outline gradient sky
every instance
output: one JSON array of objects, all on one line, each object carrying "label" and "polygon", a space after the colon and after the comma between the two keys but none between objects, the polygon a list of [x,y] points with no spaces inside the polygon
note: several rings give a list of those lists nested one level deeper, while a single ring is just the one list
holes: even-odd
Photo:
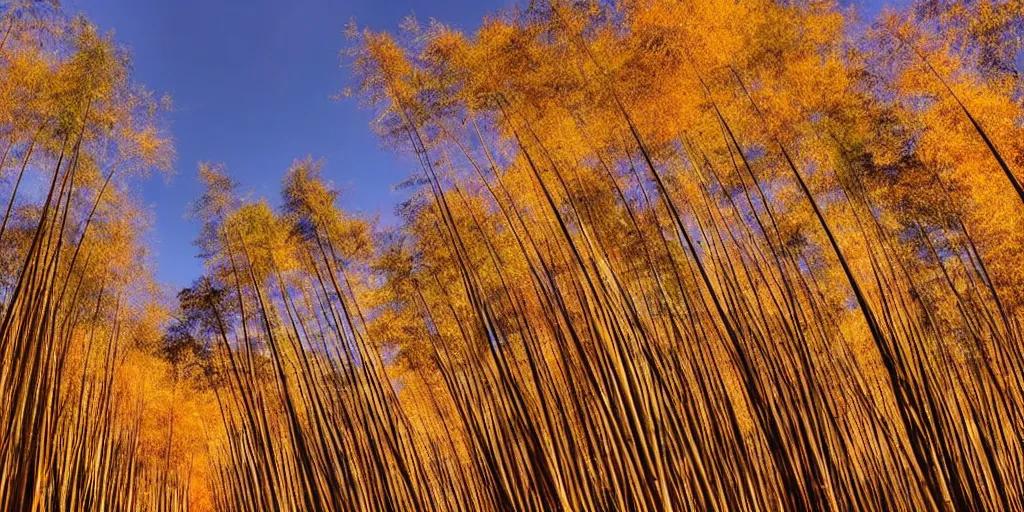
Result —
[{"label": "gradient sky", "polygon": [[[349,84],[348,71],[340,66],[338,53],[346,44],[342,30],[349,19],[374,30],[396,30],[403,17],[414,13],[422,21],[433,18],[472,33],[486,14],[514,4],[512,0],[64,0],[65,9],[84,12],[104,30],[114,30],[116,39],[133,50],[136,81],[159,93],[170,93],[176,106],[169,118],[177,152],[176,173],[169,181],[156,177],[140,185],[143,201],[153,209],[155,223],[151,237],[158,278],[175,289],[188,285],[203,271],[191,241],[198,233],[198,226],[184,218],[188,203],[202,192],[195,178],[198,161],[222,162],[245,189],[278,203],[280,180],[293,159],[307,155],[326,159],[325,175],[345,190],[341,206],[371,216],[379,213],[385,222],[393,221],[393,208],[403,197],[393,192],[391,186],[407,177],[414,165],[382,148],[369,128],[371,113],[361,108],[354,99],[335,101],[330,97]],[[881,0],[865,0],[870,11]]]},{"label": "gradient sky", "polygon": [[116,40],[132,49],[136,81],[159,93],[170,93],[175,106],[169,123],[177,151],[175,174],[170,180],[155,177],[140,185],[143,201],[153,209],[155,223],[151,237],[158,279],[176,288],[186,286],[203,271],[191,241],[197,235],[198,225],[184,218],[188,203],[202,192],[195,178],[198,161],[222,162],[243,187],[278,204],[280,180],[293,159],[307,155],[326,159],[325,175],[345,190],[341,204],[347,209],[388,220],[400,198],[390,187],[408,176],[413,166],[382,147],[369,128],[372,114],[352,99],[334,100],[330,97],[350,83],[348,71],[340,66],[339,51],[346,45],[343,28],[350,19],[374,30],[396,30],[403,17],[414,13],[421,20],[435,18],[472,33],[486,14],[504,8],[507,0],[450,1],[392,0],[64,0],[66,10],[83,12],[104,30],[114,30]]}]

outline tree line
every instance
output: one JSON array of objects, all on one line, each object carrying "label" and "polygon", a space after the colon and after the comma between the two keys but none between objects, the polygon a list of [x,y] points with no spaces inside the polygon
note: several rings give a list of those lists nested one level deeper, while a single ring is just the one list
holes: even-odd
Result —
[{"label": "tree line", "polygon": [[[84,21],[34,1],[5,11],[0,83],[5,190],[2,299],[0,498],[9,509],[300,510],[1016,510],[1024,508],[1024,393],[1021,309],[1024,298],[1023,83],[1019,74],[1024,17],[1020,0],[925,0],[866,19],[834,1],[534,2],[486,18],[474,34],[409,18],[397,35],[350,27],[343,59],[355,81],[345,93],[376,113],[373,128],[412,168],[394,227],[344,211],[324,161],[298,158],[282,178],[279,206],[245,193],[222,164],[202,163],[198,174],[205,192],[190,205],[205,273],[169,303],[156,289],[143,255],[145,225],[132,220],[131,182],[141,173],[170,166],[171,146],[160,113],[167,105],[131,82],[124,52]],[[17,188],[26,169],[44,177],[39,195]]]}]

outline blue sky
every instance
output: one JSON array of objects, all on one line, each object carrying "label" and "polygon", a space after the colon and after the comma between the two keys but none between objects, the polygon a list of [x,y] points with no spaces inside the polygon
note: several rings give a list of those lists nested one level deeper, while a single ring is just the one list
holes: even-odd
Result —
[{"label": "blue sky", "polygon": [[512,4],[503,0],[456,1],[378,0],[64,0],[65,9],[83,12],[104,30],[114,30],[116,39],[132,49],[136,81],[159,93],[171,94],[175,106],[169,124],[177,149],[176,173],[169,181],[156,177],[140,184],[142,199],[153,209],[155,223],[151,237],[158,279],[176,288],[186,286],[203,271],[191,242],[199,228],[184,217],[188,203],[202,192],[195,175],[198,161],[223,162],[245,189],[276,202],[281,178],[293,159],[307,155],[326,160],[325,174],[345,191],[342,202],[346,209],[391,220],[394,205],[401,199],[390,188],[408,175],[413,166],[382,147],[368,127],[372,116],[353,99],[334,100],[330,97],[349,84],[348,70],[341,68],[338,53],[346,44],[343,28],[350,19],[373,30],[396,30],[403,17],[413,13],[423,21],[433,17],[471,33],[486,14]]},{"label": "blue sky", "polygon": [[375,30],[395,30],[403,18],[412,13],[422,20],[433,18],[472,33],[486,14],[514,4],[510,0],[64,0],[66,9],[84,12],[104,30],[114,30],[117,41],[132,48],[136,80],[158,93],[170,93],[176,107],[169,120],[177,151],[176,174],[170,181],[156,178],[140,184],[143,201],[153,209],[155,223],[151,237],[158,278],[175,289],[186,286],[203,271],[191,242],[199,227],[184,218],[188,203],[202,192],[195,178],[198,161],[223,162],[245,189],[276,202],[281,177],[294,158],[310,155],[326,160],[325,175],[346,191],[341,204],[347,209],[393,221],[392,208],[402,199],[390,188],[409,174],[412,164],[383,149],[369,128],[371,113],[361,108],[354,99],[335,101],[330,97],[349,84],[348,72],[340,66],[338,53],[346,44],[342,30],[349,19]]}]

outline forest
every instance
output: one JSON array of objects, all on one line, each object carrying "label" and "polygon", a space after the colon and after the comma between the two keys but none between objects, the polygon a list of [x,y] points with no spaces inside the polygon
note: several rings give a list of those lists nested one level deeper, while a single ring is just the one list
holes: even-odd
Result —
[{"label": "forest", "polygon": [[197,163],[203,193],[188,205],[204,273],[175,295],[163,291],[148,257],[151,226],[137,184],[171,174],[177,165],[169,116],[174,102],[135,82],[130,51],[85,18],[52,1],[8,0],[0,12],[0,511],[519,511],[773,510],[1024,511],[1024,34],[1024,0],[920,0],[867,18],[837,0],[535,0],[483,18],[473,34],[409,17],[394,34],[349,24],[340,57],[355,81],[337,96],[371,111],[380,143],[411,164],[395,226],[345,211],[336,178],[345,166],[299,155],[280,175],[279,200],[252,195],[222,163]]}]

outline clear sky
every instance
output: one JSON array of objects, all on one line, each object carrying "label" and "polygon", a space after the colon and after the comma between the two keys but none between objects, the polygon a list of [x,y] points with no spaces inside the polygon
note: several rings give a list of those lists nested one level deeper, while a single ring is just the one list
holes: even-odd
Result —
[{"label": "clear sky", "polygon": [[350,19],[374,30],[396,30],[403,17],[414,13],[422,22],[432,17],[472,33],[485,15],[512,4],[505,0],[447,1],[387,0],[63,0],[67,10],[84,12],[105,31],[113,29],[117,40],[132,49],[136,81],[159,93],[170,93],[176,108],[169,118],[177,152],[176,173],[169,181],[156,177],[140,185],[142,199],[155,211],[152,241],[158,279],[176,288],[186,286],[203,271],[191,243],[199,228],[184,217],[188,203],[202,192],[195,175],[198,161],[224,162],[231,174],[256,195],[278,202],[280,180],[293,159],[307,155],[326,160],[325,175],[345,190],[342,203],[346,209],[393,220],[393,207],[403,197],[392,192],[392,185],[406,178],[413,166],[382,147],[368,126],[372,115],[352,99],[334,100],[330,97],[350,83],[348,70],[341,68],[338,53],[346,45],[343,28]]},{"label": "clear sky", "polygon": [[[133,50],[136,80],[158,93],[170,93],[175,103],[170,126],[177,148],[176,175],[168,181],[156,177],[141,185],[142,198],[154,211],[152,242],[158,278],[176,289],[190,284],[203,271],[191,242],[199,227],[184,218],[188,203],[202,192],[195,178],[198,161],[223,162],[244,188],[277,203],[280,179],[294,158],[310,155],[326,160],[325,175],[346,191],[341,204],[347,209],[391,221],[394,206],[402,199],[390,188],[408,175],[413,165],[382,148],[369,128],[371,113],[361,108],[354,99],[335,101],[330,97],[349,84],[348,70],[341,68],[338,53],[346,44],[342,28],[351,19],[374,30],[396,30],[403,17],[414,13],[422,22],[432,17],[471,34],[486,14],[514,4],[509,0],[64,0],[66,9],[84,12],[104,30],[114,30],[116,39]],[[882,0],[852,0],[873,12]]]}]

